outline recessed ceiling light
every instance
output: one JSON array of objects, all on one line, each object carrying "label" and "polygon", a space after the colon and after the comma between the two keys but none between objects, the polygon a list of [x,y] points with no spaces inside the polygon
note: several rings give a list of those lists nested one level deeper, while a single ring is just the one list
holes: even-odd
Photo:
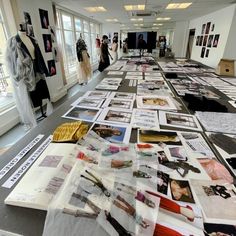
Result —
[{"label": "recessed ceiling light", "polygon": [[129,20],[134,21],[143,21],[143,18],[132,18]]},{"label": "recessed ceiling light", "polygon": [[161,26],[164,25],[160,23],[156,25]]},{"label": "recessed ceiling light", "polygon": [[164,20],[163,21],[172,19],[169,17],[163,17],[165,18],[158,17],[160,18],[156,18],[156,20],[160,21]]},{"label": "recessed ceiling light", "polygon": [[85,11],[86,10],[90,12],[103,12],[107,11],[104,7],[100,6],[96,6],[98,7],[85,7]]},{"label": "recessed ceiling light", "polygon": [[114,18],[115,19],[106,19],[107,22],[118,22],[118,19]]},{"label": "recessed ceiling light", "polygon": [[167,5],[166,9],[185,9],[189,7],[192,3],[193,2],[188,2],[190,3],[171,3]]},{"label": "recessed ceiling light", "polygon": [[124,7],[126,11],[132,11],[145,10],[145,5],[125,5]]}]

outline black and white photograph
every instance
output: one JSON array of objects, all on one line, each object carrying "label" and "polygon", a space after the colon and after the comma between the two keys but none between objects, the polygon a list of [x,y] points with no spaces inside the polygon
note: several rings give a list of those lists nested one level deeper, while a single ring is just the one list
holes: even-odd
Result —
[{"label": "black and white photograph", "polygon": [[95,98],[100,99],[104,99],[109,97],[110,96],[110,92],[106,91],[88,91],[82,96],[84,97]]},{"label": "black and white photograph", "polygon": [[44,47],[46,54],[48,52],[52,52],[52,44],[51,35],[49,34],[43,34]]},{"label": "black and white photograph", "polygon": [[48,29],[49,25],[48,11],[41,9],[39,9],[40,20],[41,22],[41,27],[44,29]]},{"label": "black and white photograph", "polygon": [[27,25],[32,25],[31,17],[29,13],[28,12],[24,12],[24,16],[25,22]]},{"label": "black and white photograph", "polygon": [[211,25],[211,22],[207,22],[206,27],[205,34],[209,34]]},{"label": "black and white photograph", "polygon": [[216,34],[214,38],[213,45],[211,46],[216,48],[218,45],[220,35],[218,34]]},{"label": "black and white photograph", "polygon": [[203,45],[201,46],[206,46],[207,44],[208,35],[205,35],[203,41]]},{"label": "black and white photograph", "polygon": [[208,39],[207,47],[212,47],[212,46],[214,35],[210,35]]},{"label": "black and white photograph", "polygon": [[132,116],[132,111],[129,110],[117,109],[112,108],[114,109],[105,108],[101,114],[98,118],[98,121],[105,122],[113,123],[124,124],[130,124]]},{"label": "black and white photograph", "polygon": [[135,100],[136,95],[134,94],[136,93],[132,93],[118,92],[113,92],[110,94],[110,98],[122,99]]},{"label": "black and white photograph", "polygon": [[46,63],[48,63],[48,69],[50,76],[52,76],[56,75],[56,65],[54,60],[50,60]]},{"label": "black and white photograph", "polygon": [[201,54],[201,58],[204,58],[206,47],[202,47]]},{"label": "black and white photograph", "polygon": [[75,120],[81,120],[89,122],[95,122],[97,118],[101,112],[101,109],[94,109],[84,108],[76,107],[72,107],[70,110],[65,113],[62,117]]},{"label": "black and white photograph", "polygon": [[134,100],[120,99],[113,98],[111,99],[107,99],[104,103],[102,107],[105,108],[117,108],[131,110],[132,112]]},{"label": "black and white photograph", "polygon": [[196,117],[192,115],[180,113],[167,112],[163,111],[159,111],[159,119],[160,125],[164,125],[165,126],[181,128],[194,130],[198,131],[202,131],[202,129]]},{"label": "black and white photograph", "polygon": [[26,24],[27,30],[27,36],[34,37],[35,37],[33,27],[32,25]]},{"label": "black and white photograph", "polygon": [[200,38],[200,36],[197,36],[196,41],[196,46],[199,46]]},{"label": "black and white photograph", "polygon": [[100,108],[102,104],[104,101],[104,99],[100,98],[95,98],[85,97],[81,97],[76,100],[76,101],[71,104],[73,106],[79,107],[90,108]]},{"label": "black and white photograph", "polygon": [[202,46],[203,42],[203,36],[200,36],[199,45],[200,46]]},{"label": "black and white photograph", "polygon": [[211,50],[207,49],[206,52],[205,57],[208,58],[209,56],[209,51]]},{"label": "black and white photograph", "polygon": [[203,35],[205,32],[206,24],[204,24],[203,23],[202,28],[201,34]]}]

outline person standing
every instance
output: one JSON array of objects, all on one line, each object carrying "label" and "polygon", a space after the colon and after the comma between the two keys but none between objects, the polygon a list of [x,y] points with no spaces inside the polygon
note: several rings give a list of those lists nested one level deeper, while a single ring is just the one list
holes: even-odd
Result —
[{"label": "person standing", "polygon": [[98,70],[101,72],[105,69],[110,65],[110,61],[109,56],[110,56],[112,60],[112,58],[109,52],[108,47],[108,39],[107,35],[103,35],[102,39],[101,50],[100,60]]}]

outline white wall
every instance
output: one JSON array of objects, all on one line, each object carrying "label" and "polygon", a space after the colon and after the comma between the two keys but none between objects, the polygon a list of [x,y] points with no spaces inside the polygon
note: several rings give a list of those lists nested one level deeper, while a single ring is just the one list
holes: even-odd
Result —
[{"label": "white wall", "polygon": [[176,22],[176,25],[174,30],[173,43],[172,50],[175,54],[175,57],[185,57],[188,39],[189,31],[189,22],[187,21],[178,21],[180,22]]},{"label": "white wall", "polygon": [[[46,64],[47,66],[47,61],[53,59],[52,53],[45,53],[42,34],[49,34],[49,29],[42,29],[40,19],[39,13],[39,9],[48,10],[49,23],[51,26],[55,26],[53,15],[52,4],[52,0],[12,0],[15,2],[14,7],[15,16],[17,25],[19,25],[19,23],[24,21],[24,12],[28,12],[30,14],[33,27],[35,36],[38,42]],[[49,89],[50,95],[52,102],[56,101],[65,95],[67,92],[63,83],[61,66],[60,63],[56,63],[57,74],[54,76],[46,78],[47,84]]]},{"label": "white wall", "polygon": [[[195,34],[195,38],[191,58],[192,59],[200,62],[211,67],[216,68],[221,58],[225,57],[226,58],[230,58],[235,57],[235,45],[236,33],[235,26],[232,22],[235,12],[235,8],[236,4],[233,5],[204,16],[195,19],[191,21],[190,20],[189,29],[196,29]],[[212,47],[210,48],[205,48],[210,50],[208,59],[207,57],[201,58],[201,54],[202,46],[196,46],[196,37],[201,35],[202,25],[208,23],[206,22],[211,22],[211,24],[215,24],[214,31],[209,33],[209,35],[214,34],[220,34],[219,42],[217,48]],[[229,37],[229,33],[231,35],[229,39]]]}]

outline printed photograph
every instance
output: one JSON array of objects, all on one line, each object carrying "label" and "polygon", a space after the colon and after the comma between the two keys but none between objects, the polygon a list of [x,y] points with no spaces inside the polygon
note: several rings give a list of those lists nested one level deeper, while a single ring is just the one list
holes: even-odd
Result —
[{"label": "printed photograph", "polygon": [[104,104],[103,107],[118,108],[123,109],[132,110],[133,106],[133,100],[115,99],[107,99]]},{"label": "printed photograph", "polygon": [[149,130],[140,129],[138,132],[138,142],[141,143],[149,143],[160,144],[164,143],[167,145],[178,145],[178,146],[182,145],[182,143],[177,133],[175,132],[163,131]]},{"label": "printed photograph", "polygon": [[158,151],[157,154],[159,164],[164,164],[165,162],[169,162],[168,158],[165,152],[163,151]]},{"label": "printed photograph", "polygon": [[169,175],[161,171],[157,171],[158,184],[157,185],[157,191],[166,195],[167,195],[168,190],[169,176]]},{"label": "printed photograph", "polygon": [[201,34],[204,34],[206,26],[206,24],[204,24],[203,23],[202,28]]},{"label": "printed photograph", "polygon": [[205,35],[203,41],[203,46],[206,46],[207,44],[208,35]]},{"label": "printed photograph", "polygon": [[24,12],[24,17],[26,25],[27,24],[32,25],[31,17],[29,13],[28,12]]},{"label": "printed photograph", "polygon": [[[101,138],[105,140],[106,141],[114,143],[127,143],[126,137],[127,138],[129,142],[129,139],[130,134],[129,132],[132,131],[127,129],[129,128],[125,127],[113,125],[110,125],[95,123],[91,129],[90,132],[92,131],[93,132]],[[126,134],[127,131],[128,133]]]},{"label": "printed photograph", "polygon": [[196,42],[196,46],[198,46],[200,41],[200,36],[197,36]]},{"label": "printed photograph", "polygon": [[215,26],[215,24],[212,24],[211,30],[213,33]]},{"label": "printed photograph", "polygon": [[202,47],[201,54],[201,58],[204,58],[206,48],[204,47]]},{"label": "printed photograph", "polygon": [[48,64],[48,68],[50,76],[52,76],[56,75],[56,68],[55,61],[53,60],[51,60],[47,62]]},{"label": "printed photograph", "polygon": [[200,36],[199,45],[200,46],[202,46],[203,42],[203,36]]},{"label": "printed photograph", "polygon": [[218,44],[220,35],[218,34],[216,34],[214,38],[213,45],[211,46],[216,47],[218,46]]},{"label": "printed photograph", "polygon": [[101,99],[105,98],[104,99],[108,97],[110,93],[111,92],[105,91],[88,91],[82,96],[86,97],[95,98],[103,98]]},{"label": "printed photograph", "polygon": [[73,103],[70,105],[75,106],[87,108],[99,108],[103,102],[104,100],[105,99],[97,98],[81,97],[78,99]]},{"label": "printed photograph", "polygon": [[131,121],[132,116],[132,112],[117,111],[113,110],[109,110],[106,115],[104,119],[104,120],[114,122],[125,123],[129,124]]},{"label": "printed photograph", "polygon": [[188,160],[188,156],[186,152],[184,147],[169,147],[169,150],[172,158],[183,161],[187,161]]},{"label": "printed photograph", "polygon": [[214,35],[210,35],[208,39],[207,47],[211,47],[213,42]]},{"label": "printed photograph", "polygon": [[205,236],[236,236],[236,225],[217,224],[205,223],[204,222],[204,226]]},{"label": "printed photograph", "polygon": [[53,52],[52,50],[53,55],[53,59],[55,62],[59,62],[58,48],[57,47],[53,47]]},{"label": "printed photograph", "polygon": [[76,107],[72,107],[65,115],[62,116],[65,118],[77,120],[82,120],[90,122],[94,122],[100,113],[102,111],[99,109],[92,109]]},{"label": "printed photograph", "polygon": [[43,160],[39,165],[41,167],[49,167],[56,168],[60,162],[62,160],[63,156],[55,156],[49,155],[51,156],[46,156]]},{"label": "printed photograph", "polygon": [[209,34],[210,30],[211,22],[208,22],[206,26],[206,29],[205,34]]},{"label": "printed photograph", "polygon": [[207,48],[205,57],[208,58],[209,56],[209,48],[208,50]]},{"label": "printed photograph", "polygon": [[55,43],[56,41],[56,34],[55,27],[51,26],[49,26],[49,31],[51,35],[52,43]]},{"label": "printed photograph", "polygon": [[52,44],[51,35],[49,34],[43,34],[44,48],[46,53],[47,52],[52,52]]},{"label": "printed photograph", "polygon": [[27,35],[31,37],[35,37],[33,27],[32,25],[27,24],[27,32],[26,30]]},{"label": "printed photograph", "polygon": [[135,94],[133,93],[128,93],[116,92],[113,94],[111,95],[115,97],[114,98],[124,99],[128,99],[133,100],[135,99]]},{"label": "printed photograph", "polygon": [[178,180],[170,179],[170,186],[172,198],[173,200],[185,202],[191,203],[195,203],[190,186],[188,181],[182,180]]},{"label": "printed photograph", "polygon": [[40,20],[41,22],[41,27],[44,29],[48,29],[49,24],[48,11],[41,9],[39,9]]}]

